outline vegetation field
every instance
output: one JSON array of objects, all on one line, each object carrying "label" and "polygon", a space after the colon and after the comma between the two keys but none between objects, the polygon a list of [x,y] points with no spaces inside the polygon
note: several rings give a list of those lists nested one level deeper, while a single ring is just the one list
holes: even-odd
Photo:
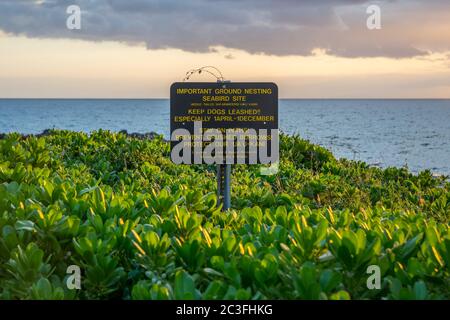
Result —
[{"label": "vegetation field", "polygon": [[[169,145],[160,135],[147,140],[125,134],[99,131],[88,134],[65,131],[51,131],[47,135],[24,137],[18,134],[4,135],[0,140],[0,299],[450,299],[450,183],[443,177],[434,177],[426,171],[414,176],[405,168],[378,169],[361,162],[335,159],[331,153],[296,136],[282,136],[280,147],[281,160],[278,174],[270,176],[261,175],[259,166],[235,165],[232,177],[232,210],[223,213],[217,205],[215,171],[214,166],[174,165],[169,158]],[[81,268],[81,290],[69,290],[65,282],[71,274],[67,270],[72,264]],[[372,265],[379,266],[381,274],[380,288],[369,290],[367,282]]]}]

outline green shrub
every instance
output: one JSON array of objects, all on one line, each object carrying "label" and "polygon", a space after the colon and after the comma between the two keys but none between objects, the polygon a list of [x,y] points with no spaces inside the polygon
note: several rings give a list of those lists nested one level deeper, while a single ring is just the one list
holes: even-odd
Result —
[{"label": "green shrub", "polygon": [[[361,162],[335,159],[331,153],[296,136],[281,135],[279,174],[272,176],[260,175],[260,166],[236,165],[233,170],[232,193],[232,210],[223,213],[217,203],[214,166],[173,165],[169,158],[169,144],[159,136],[152,140],[139,139],[102,130],[88,134],[55,130],[45,137],[27,137],[11,134],[0,140],[0,299],[352,299],[450,299],[450,185],[444,177],[434,178],[428,170],[414,176],[403,168],[378,169]],[[65,284],[68,277],[67,267],[74,264],[81,268],[81,290],[69,290]],[[366,285],[369,265],[379,265],[382,277],[381,289],[369,290]]]}]

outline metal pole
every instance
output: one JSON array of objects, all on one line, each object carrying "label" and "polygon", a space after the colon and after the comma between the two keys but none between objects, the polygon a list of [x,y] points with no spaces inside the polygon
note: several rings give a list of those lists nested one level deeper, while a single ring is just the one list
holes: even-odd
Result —
[{"label": "metal pole", "polygon": [[224,211],[228,210],[231,206],[231,166],[230,164],[226,164],[224,165],[223,165],[225,170],[224,181]]},{"label": "metal pole", "polygon": [[223,179],[222,170],[222,166],[223,165],[219,164],[215,167],[217,167],[217,172],[216,176],[217,182],[217,196],[218,204],[222,203],[222,195],[223,197],[222,190],[223,190],[222,183]]},{"label": "metal pole", "polygon": [[[225,211],[231,208],[231,164],[217,164],[217,172],[218,194],[218,198],[219,204],[223,202],[222,210]],[[217,80],[218,83],[228,83],[231,81],[225,81]]]},{"label": "metal pole", "polygon": [[222,209],[225,211],[231,208],[231,164],[218,164],[217,167],[217,192],[219,204],[221,203],[223,204]]}]

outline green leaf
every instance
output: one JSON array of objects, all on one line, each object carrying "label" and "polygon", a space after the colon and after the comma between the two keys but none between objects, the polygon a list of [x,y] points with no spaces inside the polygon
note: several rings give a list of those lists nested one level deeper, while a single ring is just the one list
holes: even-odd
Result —
[{"label": "green leaf", "polygon": [[222,298],[220,293],[222,290],[223,286],[223,282],[217,280],[210,282],[210,283],[205,291],[203,295],[203,299],[211,299],[209,300],[216,299],[220,299]]},{"label": "green leaf", "polygon": [[82,190],[78,193],[79,198],[80,197],[85,194],[89,193],[97,189],[99,187],[97,186],[92,186],[94,187],[89,187]]},{"label": "green leaf", "polygon": [[314,244],[316,246],[323,240],[326,238],[327,232],[328,224],[326,220],[322,220],[318,225],[315,231],[316,240]]},{"label": "green leaf", "polygon": [[401,260],[404,260],[408,258],[410,254],[412,254],[416,248],[420,245],[423,235],[423,233],[420,233],[414,237],[406,242],[401,248],[400,251],[400,256]]},{"label": "green leaf", "polygon": [[429,226],[426,230],[426,234],[427,240],[431,246],[436,246],[440,241],[438,232],[435,226]]},{"label": "green leaf", "polygon": [[211,268],[204,268],[203,271],[206,275],[217,277],[223,277],[225,276],[221,273]]},{"label": "green leaf", "polygon": [[341,281],[341,276],[337,273],[330,270],[326,270],[321,273],[320,278],[320,283],[322,290],[326,293],[330,292],[331,291],[337,287]]},{"label": "green leaf", "polygon": [[35,232],[36,230],[34,222],[33,222],[29,220],[20,220],[15,223],[15,229],[18,231],[26,231]]},{"label": "green leaf", "polygon": [[351,298],[348,292],[342,290],[338,292],[331,295],[330,298],[332,300],[351,300]]},{"label": "green leaf", "polygon": [[182,270],[176,273],[175,278],[175,282],[174,291],[175,299],[180,300],[192,300],[196,298],[196,291],[194,281],[192,277],[186,272]]},{"label": "green leaf", "polygon": [[413,289],[414,291],[415,299],[418,300],[424,300],[427,298],[428,294],[426,286],[424,282],[422,281],[417,281],[414,285]]}]

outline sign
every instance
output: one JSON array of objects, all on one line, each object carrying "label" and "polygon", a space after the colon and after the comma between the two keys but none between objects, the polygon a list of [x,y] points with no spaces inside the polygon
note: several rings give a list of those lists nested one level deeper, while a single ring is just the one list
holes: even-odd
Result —
[{"label": "sign", "polygon": [[278,162],[278,87],[273,83],[246,83],[216,82],[212,83],[200,82],[196,83],[186,82],[173,83],[170,90],[171,160],[176,163],[193,164],[254,164],[258,163],[269,164]]}]

